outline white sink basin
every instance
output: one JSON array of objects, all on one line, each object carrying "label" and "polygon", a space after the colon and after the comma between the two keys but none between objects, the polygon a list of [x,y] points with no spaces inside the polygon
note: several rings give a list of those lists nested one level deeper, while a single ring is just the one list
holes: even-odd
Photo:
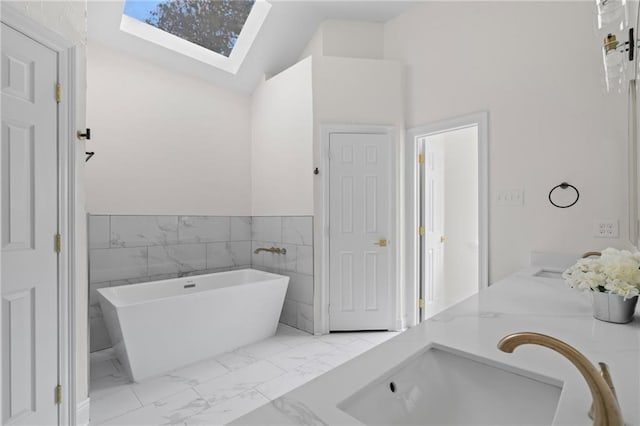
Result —
[{"label": "white sink basin", "polygon": [[562,382],[483,358],[439,345],[430,345],[421,353],[409,359],[378,378],[339,404],[339,408],[365,424],[408,425],[524,425],[551,424],[555,414],[562,388]]}]

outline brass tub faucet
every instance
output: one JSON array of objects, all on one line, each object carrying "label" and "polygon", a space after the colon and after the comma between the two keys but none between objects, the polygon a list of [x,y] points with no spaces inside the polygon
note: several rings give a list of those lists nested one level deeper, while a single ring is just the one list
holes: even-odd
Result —
[{"label": "brass tub faucet", "polygon": [[285,255],[287,252],[286,248],[278,248],[274,247],[266,248],[260,247],[262,248],[258,248],[253,252],[257,254],[261,252],[267,252],[275,254],[280,254]]}]

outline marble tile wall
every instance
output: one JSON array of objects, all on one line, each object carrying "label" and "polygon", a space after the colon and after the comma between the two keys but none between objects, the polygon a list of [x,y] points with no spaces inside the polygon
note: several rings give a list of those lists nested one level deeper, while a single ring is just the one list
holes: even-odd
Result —
[{"label": "marble tile wall", "polygon": [[[313,264],[313,219],[309,216],[285,216],[283,217],[253,217],[252,224],[252,267],[254,268],[289,276],[290,280],[281,316],[280,322],[313,334],[313,297],[314,287]],[[266,252],[255,253],[256,249],[261,247],[267,248],[272,247],[285,248],[287,251],[285,255],[274,254]]]},{"label": "marble tile wall", "polygon": [[[310,217],[161,216],[128,216],[90,215],[89,220],[89,263],[90,283],[89,316],[91,332],[90,347],[92,352],[110,347],[111,343],[106,330],[100,309],[96,290],[100,288],[173,278],[184,275],[207,273],[252,267],[290,276],[290,282],[280,322],[313,333],[313,276],[312,221]],[[256,247],[287,247],[287,255],[275,255],[268,253],[252,254]]]}]

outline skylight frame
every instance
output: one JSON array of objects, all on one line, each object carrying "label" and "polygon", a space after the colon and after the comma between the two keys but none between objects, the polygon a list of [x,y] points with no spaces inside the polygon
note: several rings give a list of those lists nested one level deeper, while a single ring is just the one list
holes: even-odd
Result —
[{"label": "skylight frame", "polygon": [[239,34],[235,44],[228,57],[162,30],[156,27],[121,13],[120,31],[142,39],[183,55],[233,74],[236,74],[254,42],[260,29],[266,18],[271,8],[271,4],[265,0],[256,0]]}]

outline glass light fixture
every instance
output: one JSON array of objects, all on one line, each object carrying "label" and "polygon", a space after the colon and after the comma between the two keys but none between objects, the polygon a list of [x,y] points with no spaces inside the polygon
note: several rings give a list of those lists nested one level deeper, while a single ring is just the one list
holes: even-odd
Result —
[{"label": "glass light fixture", "polygon": [[[633,33],[633,27],[629,27],[629,7],[628,0],[595,0],[594,22],[598,36],[605,38],[602,47],[605,89],[607,93],[625,93],[628,80],[635,78],[635,68],[632,76],[628,76],[629,70],[634,68],[635,64],[634,58],[635,54],[635,41]],[[628,62],[632,62],[633,66],[628,66]]]},{"label": "glass light fixture", "polygon": [[596,26],[598,30],[606,33],[614,31],[623,31],[628,25],[628,9],[626,0],[596,0]]},{"label": "glass light fixture", "polygon": [[608,34],[604,40],[603,49],[603,56],[605,84],[606,90],[609,93],[615,92],[618,93],[622,93],[623,86],[626,67],[626,55],[622,52],[619,51],[620,44],[617,40],[616,36],[612,34]]}]

